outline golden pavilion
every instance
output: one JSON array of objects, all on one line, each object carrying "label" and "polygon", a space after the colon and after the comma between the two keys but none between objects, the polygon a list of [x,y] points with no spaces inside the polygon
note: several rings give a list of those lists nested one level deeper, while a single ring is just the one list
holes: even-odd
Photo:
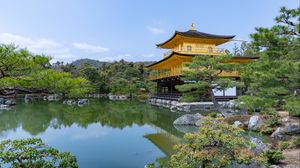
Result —
[{"label": "golden pavilion", "polygon": [[[217,56],[226,54],[227,50],[219,48],[216,46],[232,41],[235,36],[233,35],[218,35],[205,33],[197,31],[194,24],[192,24],[189,30],[184,32],[176,31],[171,38],[162,43],[156,45],[158,48],[170,50],[164,54],[163,59],[146,67],[152,71],[149,78],[157,83],[157,94],[162,95],[167,95],[167,97],[175,97],[175,99],[179,97],[180,93],[176,90],[175,86],[185,83],[179,78],[182,76],[183,64],[185,62],[191,62],[194,56]],[[225,63],[240,63],[238,64],[248,63],[254,61],[258,57],[233,57]],[[218,96],[237,96],[236,88],[229,88],[227,95],[225,91],[218,93],[214,93]],[[226,72],[221,73],[220,76],[224,77],[239,78],[239,74],[236,70],[230,73]]]}]

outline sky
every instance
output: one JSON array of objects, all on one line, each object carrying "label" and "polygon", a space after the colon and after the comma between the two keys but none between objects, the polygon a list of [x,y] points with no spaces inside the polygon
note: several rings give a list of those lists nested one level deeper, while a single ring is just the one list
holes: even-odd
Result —
[{"label": "sky", "polygon": [[[43,54],[52,57],[52,62],[60,61],[67,62],[71,62],[78,59],[86,58],[104,61],[113,61],[123,59],[129,61],[159,61],[167,50],[156,48],[155,44],[163,42],[171,37],[175,30],[182,31],[187,31],[192,23],[194,23],[198,31],[215,34],[226,35],[236,35],[235,39],[239,40],[250,41],[249,34],[255,32],[255,27],[270,27],[275,24],[274,19],[278,14],[281,6],[285,6],[289,8],[295,8],[299,6],[299,0],[0,0],[0,43],[8,44],[13,43],[22,48],[26,48],[33,53],[38,54]],[[218,47],[232,50],[234,43],[240,44],[240,41],[233,41]]]}]

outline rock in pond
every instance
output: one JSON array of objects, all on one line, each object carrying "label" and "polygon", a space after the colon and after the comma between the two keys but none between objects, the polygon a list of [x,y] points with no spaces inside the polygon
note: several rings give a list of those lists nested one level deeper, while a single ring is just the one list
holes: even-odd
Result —
[{"label": "rock in pond", "polygon": [[1,97],[0,98],[0,106],[1,104],[4,105],[5,101],[5,99]]},{"label": "rock in pond", "polygon": [[196,122],[202,118],[203,116],[201,114],[197,113],[195,114],[186,114],[176,119],[173,123],[175,125],[196,125]]},{"label": "rock in pond", "polygon": [[71,99],[69,100],[65,100],[64,99],[63,104],[72,105],[76,105],[77,103],[77,101]]},{"label": "rock in pond", "polygon": [[199,127],[187,125],[174,125],[175,128],[179,131],[183,133],[191,133],[195,132],[199,130]]},{"label": "rock in pond", "polygon": [[261,117],[259,116],[251,116],[250,120],[249,118],[248,129],[251,130],[256,131],[263,123],[263,121]]},{"label": "rock in pond", "polygon": [[89,100],[87,99],[79,99],[78,101],[78,105],[85,105],[89,104]]},{"label": "rock in pond", "polygon": [[13,100],[12,99],[0,98],[0,105],[2,105],[2,107],[7,106],[17,105],[15,104],[17,103]]}]

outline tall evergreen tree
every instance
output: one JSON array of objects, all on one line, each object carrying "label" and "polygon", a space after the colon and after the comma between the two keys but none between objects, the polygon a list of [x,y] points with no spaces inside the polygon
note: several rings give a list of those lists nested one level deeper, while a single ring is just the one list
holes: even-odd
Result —
[{"label": "tall evergreen tree", "polygon": [[251,35],[252,41],[250,44],[260,55],[260,59],[256,62],[245,67],[242,74],[242,80],[247,88],[249,94],[238,99],[242,102],[242,105],[252,111],[265,110],[270,108],[285,109],[289,110],[292,115],[300,115],[300,47],[299,32],[300,8],[294,9],[288,9],[282,6],[279,16],[275,18],[276,22],[276,25],[270,28],[256,28],[256,32]]}]

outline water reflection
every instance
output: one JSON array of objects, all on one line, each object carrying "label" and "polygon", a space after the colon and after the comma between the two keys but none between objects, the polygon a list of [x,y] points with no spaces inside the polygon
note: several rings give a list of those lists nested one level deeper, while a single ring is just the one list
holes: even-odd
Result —
[{"label": "water reflection", "polygon": [[126,127],[130,127],[134,124],[141,126],[147,124],[152,124],[166,131],[180,136],[180,133],[174,129],[172,123],[178,115],[170,113],[168,110],[160,109],[137,102],[122,102],[120,101],[116,102],[101,100],[96,100],[90,105],[81,107],[64,105],[58,102],[52,102],[50,103],[41,101],[28,104],[20,103],[12,109],[0,112],[0,132],[9,130],[13,130],[21,126],[25,130],[32,135],[36,135],[45,131],[49,127],[57,129],[70,126],[75,123],[80,127],[84,128],[93,123],[98,123],[102,126],[105,126],[122,129]]}]

